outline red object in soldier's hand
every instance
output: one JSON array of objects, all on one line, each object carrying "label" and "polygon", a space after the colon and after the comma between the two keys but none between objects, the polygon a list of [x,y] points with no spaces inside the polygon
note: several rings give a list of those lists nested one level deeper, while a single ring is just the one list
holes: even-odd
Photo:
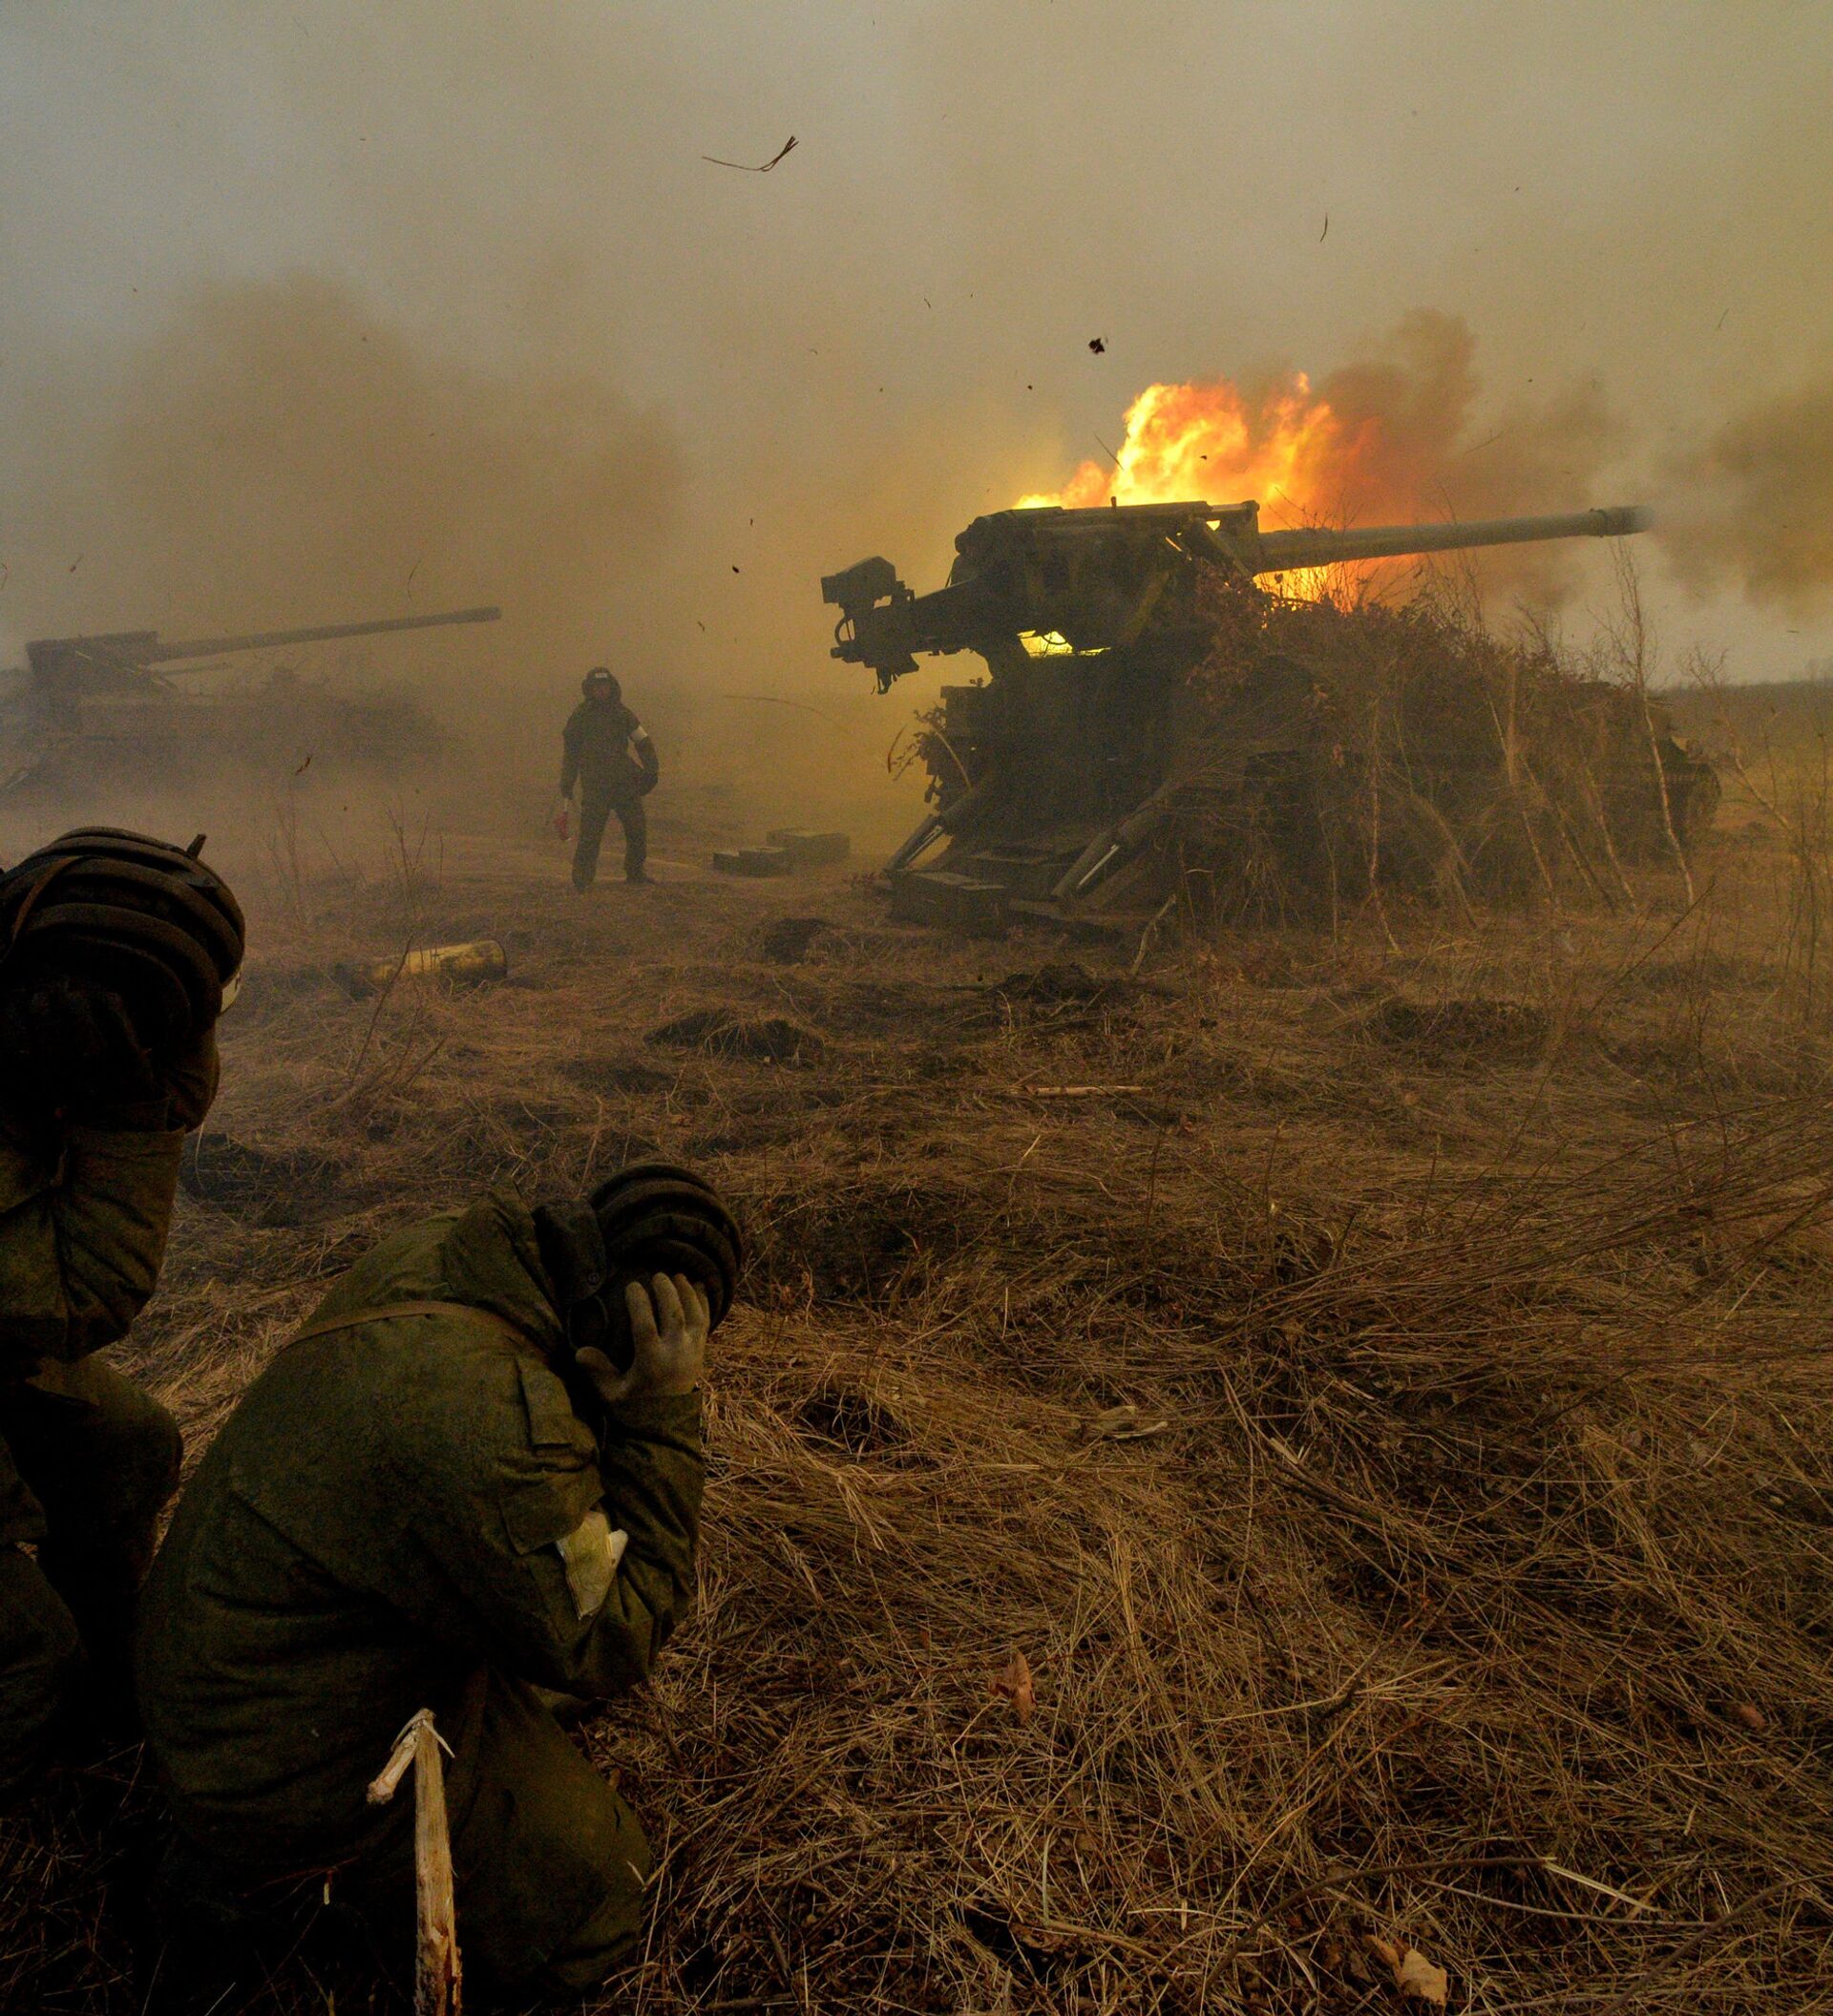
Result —
[{"label": "red object in soldier's hand", "polygon": [[557,836],[563,842],[570,838],[570,809],[563,805],[555,814],[552,823]]}]

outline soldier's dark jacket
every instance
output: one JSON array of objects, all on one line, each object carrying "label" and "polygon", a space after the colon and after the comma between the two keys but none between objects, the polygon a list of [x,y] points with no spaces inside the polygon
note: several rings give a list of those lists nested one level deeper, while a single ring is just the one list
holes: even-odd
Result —
[{"label": "soldier's dark jacket", "polygon": [[[690,1593],[703,1479],[698,1394],[636,1400],[588,1428],[550,1361],[561,1339],[529,1210],[510,1192],[496,1192],[466,1212],[441,1215],[390,1239],[360,1261],[252,1386],[187,1487],[144,1594],[137,1670],[149,1744],[186,1835],[244,1872],[296,1870],[360,1854],[390,1823],[364,1796],[405,1720],[428,1705],[455,1754],[447,1787],[455,1835],[465,1841],[484,1670],[589,1697],[611,1695],[644,1677]],[[466,1305],[414,1313],[423,1302]]]},{"label": "soldier's dark jacket", "polygon": [[660,766],[654,745],[634,712],[622,703],[581,700],[563,728],[563,764],[559,790],[561,797],[570,797],[577,782],[586,792],[615,801],[639,798],[656,780]]}]

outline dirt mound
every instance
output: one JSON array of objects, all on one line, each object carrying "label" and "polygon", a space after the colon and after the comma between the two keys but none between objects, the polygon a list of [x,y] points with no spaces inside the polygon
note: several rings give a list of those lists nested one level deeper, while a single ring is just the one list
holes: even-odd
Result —
[{"label": "dirt mound", "polygon": [[1425,1056],[1453,1055],[1500,1060],[1530,1057],[1545,1043],[1550,1026],[1544,1011],[1530,1002],[1471,995],[1426,1002],[1397,996],[1382,1003],[1369,1018],[1367,1027],[1383,1041]]},{"label": "dirt mound", "polygon": [[558,1068],[566,1079],[597,1094],[669,1093],[676,1085],[677,1074],[633,1060],[615,1057],[589,1057],[565,1060]]},{"label": "dirt mound", "polygon": [[965,1005],[960,1018],[966,1024],[997,1022],[1072,1028],[1130,1012],[1150,988],[1126,975],[1096,975],[1077,961],[1048,961],[1033,969],[1016,971],[980,989],[980,998]]},{"label": "dirt mound", "polygon": [[718,1059],[809,1064],[822,1056],[824,1047],[819,1037],[782,1017],[745,1018],[718,1006],[690,1011],[648,1032],[643,1041],[659,1047],[698,1050]]},{"label": "dirt mound", "polygon": [[[976,1199],[953,1171],[936,1183],[892,1172],[808,1172],[785,1189],[765,1189],[745,1199],[744,1219],[751,1237],[755,1292],[791,1294],[806,1291],[838,1303],[876,1305],[908,1292],[975,1237]],[[780,1183],[792,1176],[790,1166],[766,1172]]]},{"label": "dirt mound", "polygon": [[1015,972],[991,984],[987,991],[1010,1000],[1050,1006],[1067,1004],[1089,1005],[1108,996],[1119,983],[1093,976],[1077,961],[1047,962],[1033,970]]},{"label": "dirt mound", "polygon": [[760,936],[760,946],[763,956],[773,963],[795,964],[805,958],[816,936],[830,927],[822,917],[787,917],[774,920],[764,927]]},{"label": "dirt mound", "polygon": [[185,1194],[235,1216],[266,1226],[299,1226],[322,1217],[344,1202],[345,1170],[341,1163],[315,1147],[266,1149],[239,1140],[225,1132],[205,1129],[185,1139],[179,1180]]},{"label": "dirt mound", "polygon": [[821,1381],[797,1405],[793,1418],[798,1426],[817,1440],[839,1449],[851,1458],[877,1458],[905,1449],[911,1442],[911,1431],[892,1407],[867,1388],[837,1378]]}]

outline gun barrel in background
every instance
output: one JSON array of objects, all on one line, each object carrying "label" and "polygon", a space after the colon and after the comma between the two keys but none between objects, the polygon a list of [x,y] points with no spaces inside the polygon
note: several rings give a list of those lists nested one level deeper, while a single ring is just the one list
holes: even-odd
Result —
[{"label": "gun barrel in background", "polygon": [[1301,529],[1256,533],[1243,553],[1243,563],[1256,575],[1334,564],[1580,536],[1618,537],[1643,530],[1651,523],[1651,514],[1639,505],[1591,510],[1570,514],[1464,522],[1457,521],[1343,530]]},{"label": "gun barrel in background", "polygon": [[502,616],[499,607],[492,606],[457,611],[269,632],[240,634],[158,645],[137,655],[141,663],[154,664],[233,652],[249,651],[435,627],[496,621]]}]

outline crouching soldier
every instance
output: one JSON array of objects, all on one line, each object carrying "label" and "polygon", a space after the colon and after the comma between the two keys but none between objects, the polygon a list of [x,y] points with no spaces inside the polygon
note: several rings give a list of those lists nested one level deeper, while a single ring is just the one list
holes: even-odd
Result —
[{"label": "crouching soldier", "polygon": [[253,1942],[326,1894],[355,1910],[401,1958],[413,1942],[412,1801],[374,1807],[365,1797],[405,1722],[424,1706],[452,1752],[446,1781],[459,1935],[468,1984],[493,1994],[579,1991],[599,1984],[637,1942],[649,1854],[635,1816],[559,1729],[537,1689],[600,1700],[644,1680],[692,1590],[703,1477],[699,1391],[707,1334],[728,1307],[740,1259],[737,1228],[706,1186],[683,1171],[648,1166],[624,1171],[583,1202],[529,1209],[508,1190],[395,1235],[361,1260],[249,1390],[187,1487],[147,1587],[137,1664],[148,1739],[177,1823],[164,1883],[169,1927],[238,1923]]},{"label": "crouching soldier", "polygon": [[242,956],[242,917],[225,885],[190,850],[106,829],[68,833],[0,879],[0,1797],[19,1794],[59,1751],[133,1735],[130,1646],[137,1589],[152,1555],[157,1518],[179,1480],[180,1436],[170,1413],[94,1353],[123,1336],[156,1287],[171,1221],[184,1131],[200,1124],[217,1088],[214,1025]]}]

